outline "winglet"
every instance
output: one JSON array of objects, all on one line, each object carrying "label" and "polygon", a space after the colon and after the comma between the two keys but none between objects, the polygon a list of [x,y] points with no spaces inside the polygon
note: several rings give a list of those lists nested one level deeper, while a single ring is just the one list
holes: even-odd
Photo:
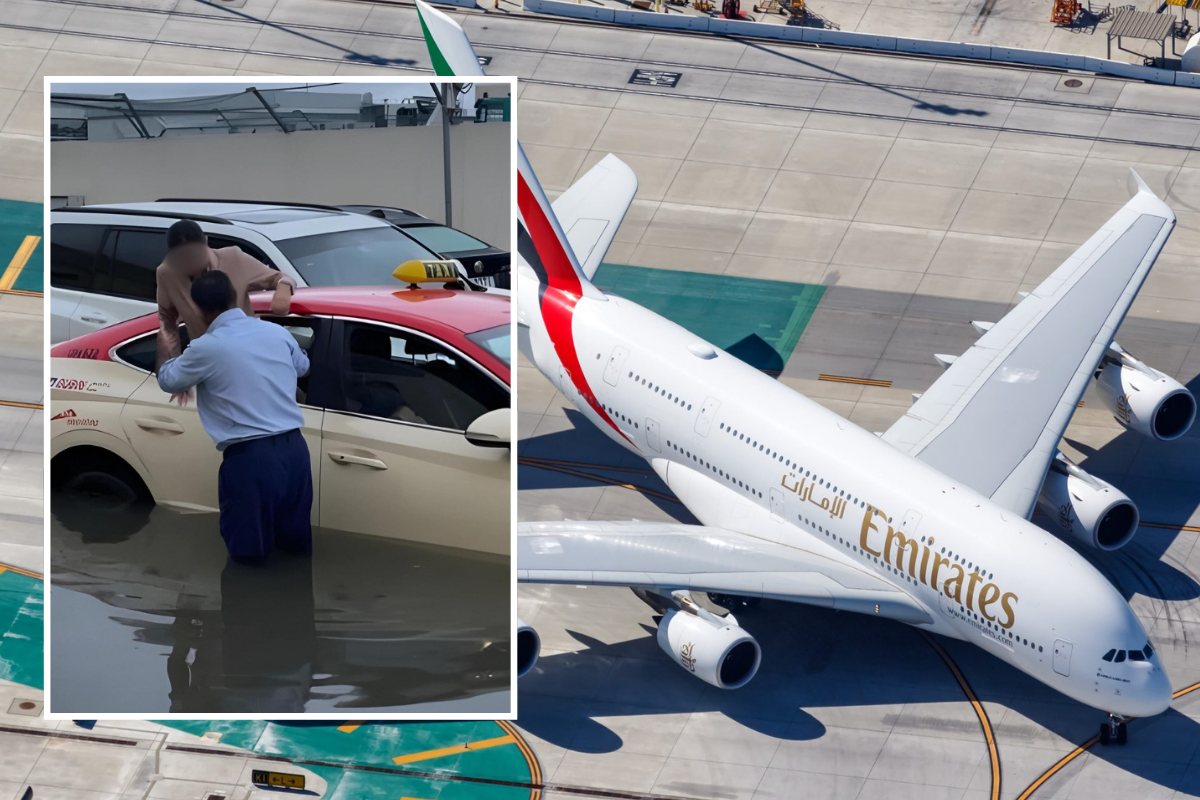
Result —
[{"label": "winglet", "polygon": [[442,77],[481,77],[485,74],[471,45],[461,26],[450,17],[422,0],[416,0],[419,19],[435,73]]},{"label": "winglet", "polygon": [[1136,188],[1136,193],[1147,193],[1157,197],[1155,194],[1134,169],[1130,168],[1131,177]]}]

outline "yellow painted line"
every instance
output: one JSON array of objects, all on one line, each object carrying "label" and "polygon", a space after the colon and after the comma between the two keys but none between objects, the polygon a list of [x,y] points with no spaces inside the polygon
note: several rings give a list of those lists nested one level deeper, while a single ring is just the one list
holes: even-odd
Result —
[{"label": "yellow painted line", "polygon": [[519,457],[518,462],[525,465],[585,478],[597,482],[628,489],[652,497],[675,503],[681,502],[673,496],[654,490],[598,475],[555,465],[554,463],[531,460],[526,457]]},{"label": "yellow painted line", "polygon": [[0,573],[7,571],[41,580],[43,579],[43,575],[39,573],[11,565],[0,563]]},{"label": "yellow painted line", "polygon": [[987,712],[975,694],[956,664],[945,650],[926,632],[918,630],[920,634],[941,658],[950,670],[974,709],[983,730],[988,748],[992,778],[990,796],[990,800],[998,800],[1001,788],[1001,776],[998,752],[998,748]]},{"label": "yellow painted line", "polygon": [[542,774],[540,768],[540,763],[536,755],[515,726],[509,722],[497,719],[497,724],[508,733],[514,740],[525,759],[530,772],[532,786],[530,800],[541,800],[542,794]]},{"label": "yellow painted line", "polygon": [[586,462],[580,462],[525,456],[520,456],[522,461],[531,465],[547,465],[571,467],[578,467],[588,469],[599,469],[605,471],[623,472],[650,475],[657,475],[654,471],[649,469],[609,465]]},{"label": "yellow painted line", "polygon": [[363,723],[360,721],[353,721],[338,727],[337,730],[346,734],[352,733],[360,727]]},{"label": "yellow painted line", "polygon": [[1138,525],[1148,527],[1172,530],[1177,530],[1200,533],[1200,527],[1194,526],[1148,522],[1142,521]]},{"label": "yellow painted line", "polygon": [[1172,694],[1173,699],[1178,699],[1196,690],[1200,689],[1200,681],[1176,692]]},{"label": "yellow painted line", "polygon": [[0,401],[0,406],[22,408],[40,410],[44,409],[44,405],[12,401]]},{"label": "yellow painted line", "polygon": [[1097,734],[1061,759],[1032,783],[1018,796],[1017,800],[1027,800],[1042,784],[1100,740]]},{"label": "yellow painted line", "polygon": [[[1057,762],[1033,782],[1018,796],[1016,800],[1028,800],[1033,794],[1040,787],[1050,778],[1068,764],[1099,742],[1099,734],[1080,745]],[[1200,681],[1173,693],[1172,698],[1177,699],[1199,689],[1200,689]]]},{"label": "yellow painted line", "polygon": [[41,236],[27,235],[3,274],[0,278],[0,290],[10,290],[24,268],[32,254],[41,240]]},{"label": "yellow painted line", "polygon": [[844,376],[820,374],[817,379],[821,381],[847,383],[861,385],[880,387],[890,387],[893,381],[881,380],[876,380]]},{"label": "yellow painted line", "polygon": [[436,749],[393,758],[394,764],[401,765],[453,755],[509,744],[514,744],[516,740],[511,734],[504,736],[475,742],[471,742],[444,748]]}]

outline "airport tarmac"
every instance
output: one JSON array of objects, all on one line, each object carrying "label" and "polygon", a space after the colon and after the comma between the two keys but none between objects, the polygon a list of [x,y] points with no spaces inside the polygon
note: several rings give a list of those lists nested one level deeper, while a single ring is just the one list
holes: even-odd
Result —
[{"label": "airport tarmac", "polygon": [[[493,73],[525,77],[518,114],[521,138],[548,191],[558,192],[610,150],[629,161],[642,187],[609,261],[635,268],[688,271],[826,287],[780,372],[782,380],[873,430],[883,430],[937,374],[933,352],[958,353],[972,341],[971,319],[994,319],[1123,203],[1130,164],[1179,211],[1179,226],[1118,339],[1136,354],[1198,389],[1200,297],[1200,94],[1118,80],[731,40],[469,14],[462,17]],[[1200,795],[1200,691],[1182,697],[1167,715],[1133,725],[1127,747],[1075,749],[1095,735],[1100,717],[970,648],[940,641],[983,713],[935,648],[910,627],[767,602],[742,620],[764,645],[763,671],[745,690],[718,693],[670,664],[653,642],[650,612],[625,590],[522,587],[519,610],[543,637],[543,662],[520,686],[520,728],[537,757],[545,796],[736,798],[1164,798]],[[40,91],[42,74],[405,74],[427,63],[415,16],[409,8],[358,3],[249,1],[239,10],[186,1],[119,9],[45,0],[0,0],[0,35],[12,108],[0,139],[12,185],[40,193]],[[1154,445],[1120,429],[1088,396],[1068,435],[1068,453],[1133,496],[1147,521],[1133,546],[1101,563],[1131,595],[1180,690],[1200,681],[1200,664],[1188,644],[1197,639],[1197,431],[1175,445]],[[523,518],[684,518],[661,485],[571,416],[537,373],[524,364],[519,372],[522,456],[561,462],[521,467]],[[680,74],[675,88],[628,83],[638,67]],[[876,387],[817,380],[822,373],[892,382]]]}]

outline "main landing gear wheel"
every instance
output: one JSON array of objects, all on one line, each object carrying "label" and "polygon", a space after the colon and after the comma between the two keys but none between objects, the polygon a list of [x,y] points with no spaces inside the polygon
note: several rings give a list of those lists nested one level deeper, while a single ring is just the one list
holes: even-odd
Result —
[{"label": "main landing gear wheel", "polygon": [[1100,744],[1106,746],[1114,743],[1118,745],[1126,745],[1128,736],[1127,729],[1127,722],[1116,715],[1110,715],[1109,720],[1100,724],[1100,733],[1099,738]]}]

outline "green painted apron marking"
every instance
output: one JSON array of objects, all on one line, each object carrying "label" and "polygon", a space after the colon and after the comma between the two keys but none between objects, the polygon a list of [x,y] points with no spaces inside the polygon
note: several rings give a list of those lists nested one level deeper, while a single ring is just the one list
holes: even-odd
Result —
[{"label": "green painted apron marking", "polygon": [[[43,204],[8,200],[0,200],[0,274],[4,271],[21,248],[27,236],[43,236]],[[43,248],[45,244],[44,238],[37,245],[15,277],[10,289],[21,291],[40,293],[44,292],[44,265]]]},{"label": "green painted apron marking", "polygon": [[0,571],[0,680],[12,682],[43,690],[43,604],[43,581],[8,570]]},{"label": "green painted apron marking", "polygon": [[789,359],[825,290],[825,286],[648,268],[604,263],[596,272],[593,282],[602,289],[627,298],[669,319],[760,370],[778,374]]}]

